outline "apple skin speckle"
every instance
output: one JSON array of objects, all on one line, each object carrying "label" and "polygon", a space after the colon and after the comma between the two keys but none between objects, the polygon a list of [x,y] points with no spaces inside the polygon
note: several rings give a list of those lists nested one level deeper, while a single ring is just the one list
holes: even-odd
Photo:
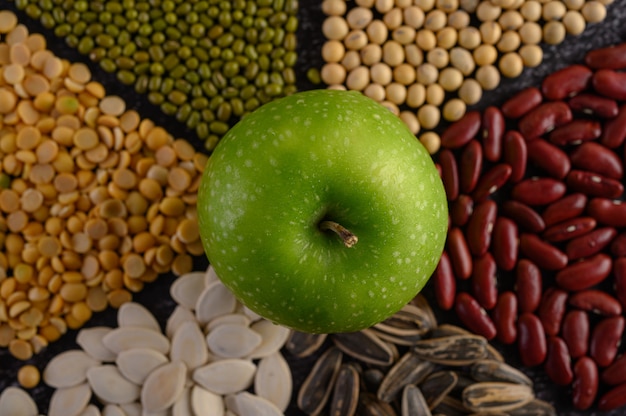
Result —
[{"label": "apple skin speckle", "polygon": [[[428,152],[396,116],[372,100],[356,92],[316,90],[296,94],[268,103],[244,118],[226,134],[210,157],[199,189],[198,212],[201,238],[208,258],[220,278],[244,304],[257,313],[285,326],[307,332],[346,332],[359,330],[380,322],[400,309],[420,291],[434,270],[444,246],[447,226],[447,204],[443,186]],[[358,236],[358,243],[349,249],[333,233],[320,231],[318,224],[324,218],[338,222]]]}]

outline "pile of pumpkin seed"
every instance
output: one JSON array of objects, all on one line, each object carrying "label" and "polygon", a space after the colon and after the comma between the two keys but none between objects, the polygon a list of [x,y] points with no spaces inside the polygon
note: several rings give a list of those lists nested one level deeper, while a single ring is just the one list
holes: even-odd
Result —
[{"label": "pile of pumpkin seed", "polygon": [[[43,372],[43,381],[54,389],[47,412],[48,416],[84,415],[91,416],[166,414],[183,415],[214,415],[235,414],[239,416],[281,416],[288,406],[292,395],[292,379],[289,366],[280,351],[290,333],[288,329],[263,319],[240,304],[209,267],[206,271],[191,272],[179,277],[171,287],[170,292],[177,305],[166,322],[164,332],[150,311],[139,303],[127,302],[117,312],[118,327],[99,326],[80,329],[76,339],[80,348],[61,352],[49,362]],[[17,387],[10,387],[0,395],[0,415],[38,415],[37,407],[30,396]]]},{"label": "pile of pumpkin seed", "polygon": [[493,414],[546,416],[557,415],[553,405],[534,396],[533,381],[522,372],[507,364],[501,355],[484,337],[473,334],[459,327],[448,324],[438,325],[434,313],[423,296],[419,294],[406,306],[390,318],[368,329],[353,333],[312,335],[293,331],[284,348],[295,357],[304,358],[316,353],[320,355],[297,393],[297,406],[308,415],[328,414],[333,415],[428,416],[432,415]]},{"label": "pile of pumpkin seed", "polygon": [[273,99],[295,92],[296,35],[298,0],[205,0],[190,2],[179,0],[86,0],[64,1],[42,0],[15,0],[16,7],[64,39],[69,46],[88,56],[107,72],[115,73],[118,80],[125,85],[133,85],[136,92],[147,95],[149,101],[197,133],[210,152],[224,133],[242,116]]}]

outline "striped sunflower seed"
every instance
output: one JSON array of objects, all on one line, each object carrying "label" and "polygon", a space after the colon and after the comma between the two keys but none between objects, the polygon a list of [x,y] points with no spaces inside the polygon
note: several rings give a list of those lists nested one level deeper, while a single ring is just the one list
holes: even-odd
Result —
[{"label": "striped sunflower seed", "polygon": [[532,390],[528,385],[503,382],[480,382],[469,386],[464,389],[462,397],[463,403],[466,408],[474,412],[507,412],[523,406],[534,398],[534,394]]},{"label": "striped sunflower seed", "polygon": [[407,304],[402,309],[392,316],[384,321],[373,326],[372,329],[380,338],[398,345],[411,345],[416,341],[422,339],[425,334],[433,329],[433,323],[429,314],[423,309],[411,304]]},{"label": "striped sunflower seed", "polygon": [[405,386],[402,392],[401,407],[401,416],[411,416],[415,415],[428,416],[432,415],[429,407],[420,389],[414,383],[409,385]]},{"label": "striped sunflower seed", "polygon": [[476,361],[485,357],[487,353],[487,340],[480,335],[452,335],[444,337],[427,339],[416,342],[411,350],[420,357],[438,364],[453,366],[461,366],[468,365]]},{"label": "striped sunflower seed", "polygon": [[312,370],[303,383],[299,391],[297,399],[297,405],[301,410],[310,415],[316,415],[320,413],[326,404],[331,393],[341,365],[343,354],[337,347],[331,347],[324,352],[316,362]]},{"label": "striped sunflower seed", "polygon": [[332,340],[337,347],[346,354],[361,361],[372,365],[383,366],[388,366],[392,364],[397,356],[397,352],[392,345],[382,340],[370,329],[365,329],[358,332],[344,333],[337,333],[332,335]]},{"label": "striped sunflower seed", "polygon": [[419,383],[427,377],[435,368],[435,364],[431,361],[424,360],[414,353],[410,351],[403,355],[389,371],[383,379],[377,392],[377,398],[385,402],[390,402],[394,400],[398,394],[406,385]]},{"label": "striped sunflower seed", "polygon": [[479,360],[471,365],[470,370],[471,376],[478,381],[501,381],[532,386],[533,384],[532,380],[521,371],[505,363],[492,360]]},{"label": "striped sunflower seed", "polygon": [[454,371],[446,370],[438,371],[431,374],[419,385],[419,387],[428,405],[431,409],[436,407],[450,392],[456,385],[458,380],[458,376]]},{"label": "striped sunflower seed", "polygon": [[332,396],[329,415],[332,416],[351,416],[355,414],[358,404],[360,385],[360,377],[356,367],[350,364],[341,364],[341,366],[336,380]]},{"label": "striped sunflower seed", "polygon": [[322,345],[327,338],[327,334],[313,334],[292,330],[286,342],[285,346],[286,350],[296,357],[301,358],[308,357],[317,351]]}]

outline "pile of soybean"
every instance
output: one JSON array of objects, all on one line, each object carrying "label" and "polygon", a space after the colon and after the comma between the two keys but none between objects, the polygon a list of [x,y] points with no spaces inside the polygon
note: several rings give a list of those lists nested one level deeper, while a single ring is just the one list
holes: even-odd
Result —
[{"label": "pile of soybean", "polygon": [[296,61],[297,0],[201,0],[192,2],[180,0],[61,0],[15,0],[16,7],[64,39],[69,46],[88,56],[104,70],[115,75],[122,84],[134,86],[136,93],[146,94],[149,101],[196,133],[205,144],[206,150],[211,151],[230,127],[243,116],[269,101],[296,91],[294,66]]}]

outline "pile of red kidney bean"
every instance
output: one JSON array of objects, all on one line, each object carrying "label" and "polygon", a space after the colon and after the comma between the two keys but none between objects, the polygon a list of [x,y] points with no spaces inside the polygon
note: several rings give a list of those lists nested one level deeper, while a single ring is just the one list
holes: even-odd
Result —
[{"label": "pile of red kidney bean", "polygon": [[626,355],[621,355],[620,345],[625,327],[623,312],[626,308],[626,202],[622,202],[624,169],[626,162],[626,71],[626,43],[588,52],[582,64],[574,64],[548,75],[539,87],[526,88],[510,98],[499,108],[492,106],[481,112],[471,111],[441,134],[442,149],[435,157],[449,200],[450,222],[447,245],[431,283],[438,303],[443,310],[453,310],[467,328],[490,339],[517,346],[522,364],[528,367],[542,366],[553,383],[570,387],[574,408],[587,409],[595,405],[600,410],[610,410],[626,405]]}]

